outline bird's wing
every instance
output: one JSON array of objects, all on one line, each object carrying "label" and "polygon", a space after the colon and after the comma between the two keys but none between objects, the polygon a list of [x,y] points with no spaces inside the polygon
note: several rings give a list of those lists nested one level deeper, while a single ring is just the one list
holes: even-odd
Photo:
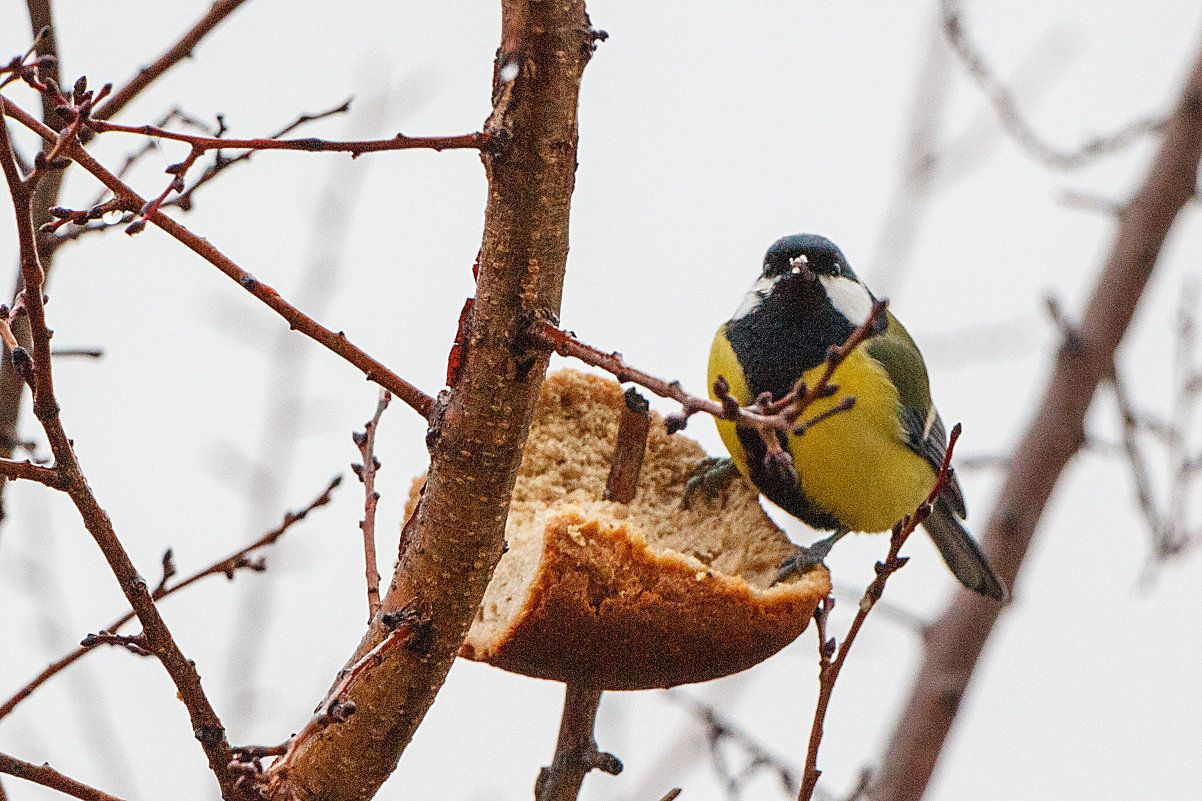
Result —
[{"label": "bird's wing", "polygon": [[[901,436],[905,445],[928,461],[936,471],[941,467],[947,447],[947,435],[945,427],[930,397],[929,381],[922,355],[906,330],[891,312],[886,311],[888,325],[882,333],[868,340],[864,346],[866,353],[882,365],[900,395],[898,416],[901,424]],[[943,496],[960,518],[966,517],[966,508],[959,482],[953,477]]]}]

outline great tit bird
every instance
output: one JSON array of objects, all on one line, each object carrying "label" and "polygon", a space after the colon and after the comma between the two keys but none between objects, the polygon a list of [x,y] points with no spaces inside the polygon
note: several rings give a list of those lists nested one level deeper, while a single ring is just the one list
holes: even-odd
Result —
[{"label": "great tit bird", "polygon": [[[798,434],[782,436],[782,444],[792,458],[793,474],[765,462],[766,445],[756,432],[719,419],[718,430],[737,468],[767,498],[808,525],[835,533],[782,563],[782,576],[821,561],[835,541],[850,531],[882,532],[916,509],[933,488],[948,445],[945,427],[931,400],[927,371],[920,351],[901,323],[887,310],[879,318],[873,335],[844,361],[831,377],[839,392],[808,407],[808,419],[854,396],[854,405]],[[781,238],[766,251],[762,273],[731,318],[718,329],[711,348],[708,373],[710,388],[721,375],[728,383],[732,397],[745,407],[766,391],[781,399],[801,378],[811,385],[819,379],[829,348],[843,343],[871,312],[875,297],[858,279],[838,246],[820,235],[800,234]],[[1007,590],[959,519],[967,516],[963,492],[953,476],[924,525],[952,572],[963,585],[996,601],[1005,599]]]}]

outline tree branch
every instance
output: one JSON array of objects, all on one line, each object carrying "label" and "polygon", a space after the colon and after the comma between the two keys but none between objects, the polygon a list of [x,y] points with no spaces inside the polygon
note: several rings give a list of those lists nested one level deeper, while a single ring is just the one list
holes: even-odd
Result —
[{"label": "tree branch", "polygon": [[[503,0],[501,42],[494,68],[493,110],[484,128],[492,139],[483,153],[489,188],[475,302],[462,330],[460,369],[435,408],[427,441],[432,456],[425,492],[406,531],[397,569],[381,610],[413,610],[431,624],[424,648],[392,648],[347,690],[358,711],[343,723],[308,728],[295,738],[287,755],[271,767],[265,793],[269,799],[297,798],[348,801],[370,798],[391,772],[445,679],[503,548],[509,499],[549,355],[542,349],[524,349],[518,342],[523,323],[536,314],[558,314],[567,253],[570,203],[576,164],[578,91],[595,39],[581,0],[551,3],[528,0]],[[353,667],[391,633],[380,614],[347,664]]]},{"label": "tree branch", "polygon": [[900,557],[900,550],[917,527],[930,516],[936,502],[952,478],[951,462],[955,446],[962,429],[958,422],[949,433],[947,448],[934,485],[926,498],[913,513],[907,515],[892,528],[890,546],[885,560],[875,564],[876,577],[866,590],[859,603],[857,613],[842,643],[837,647],[834,638],[827,639],[826,623],[835,602],[829,595],[814,614],[819,654],[819,694],[815,710],[807,752],[807,758],[798,797],[800,801],[811,801],[821,773],[817,766],[818,751],[823,737],[825,719],[835,684],[852,646],[868,615],[882,596],[888,579],[908,562],[909,557]]},{"label": "tree branch", "polygon": [[[836,414],[849,411],[856,401],[851,397],[809,419],[799,422],[802,415],[815,401],[835,395],[839,388],[831,380],[835,371],[854,350],[874,335],[888,305],[888,300],[876,300],[866,318],[843,343],[828,350],[821,377],[811,386],[800,380],[782,398],[774,399],[766,392],[748,406],[742,407],[729,393],[730,388],[725,378],[720,375],[713,388],[717,401],[693,395],[686,391],[678,380],[666,381],[626,364],[620,353],[606,353],[581,341],[571,332],[563,331],[542,319],[536,319],[525,329],[524,336],[553,349],[558,354],[575,358],[611,373],[621,382],[635,383],[662,397],[680,403],[682,412],[665,417],[665,426],[670,433],[682,430],[692,415],[701,412],[756,431],[765,445],[765,463],[771,468],[792,471],[792,458],[782,447],[780,435],[794,433],[799,435],[812,426]],[[690,493],[686,492],[686,506]]]},{"label": "tree branch", "polygon": [[[18,441],[18,418],[25,385],[25,375],[8,359],[0,362],[0,457],[10,458]],[[53,7],[50,0],[28,0],[27,4],[32,32],[35,38],[34,49],[38,56],[39,71],[52,80],[59,81],[59,56],[53,14]],[[56,204],[65,171],[53,170],[35,185],[31,202],[35,230],[49,219],[47,209]],[[42,121],[51,129],[56,130],[62,126],[62,121],[56,109],[56,104],[50,97],[42,95]],[[15,332],[21,344],[27,347],[32,346],[27,325],[22,320]],[[13,292],[14,297],[24,289],[23,277],[18,269]],[[7,482],[0,480],[0,519],[4,517],[3,494]],[[52,258],[42,258],[42,269],[47,272],[52,268]]]},{"label": "tree branch", "polygon": [[183,59],[190,57],[195,46],[246,0],[216,0],[208,12],[189,29],[185,34],[151,65],[143,68],[125,85],[111,94],[107,101],[96,109],[94,116],[98,119],[105,120],[112,118],[150,84]]},{"label": "tree branch", "polygon": [[352,468],[364,486],[365,499],[364,506],[364,517],[360,524],[364,543],[366,587],[369,610],[368,623],[374,618],[380,607],[379,576],[375,547],[375,524],[377,504],[380,496],[375,489],[375,479],[380,463],[374,453],[376,432],[383,413],[389,403],[391,396],[385,389],[380,395],[375,412],[362,433],[355,432],[352,436],[363,460],[361,464],[352,464]]},{"label": "tree branch", "polygon": [[130,126],[91,119],[86,122],[87,127],[97,133],[118,132],[186,143],[197,153],[228,149],[253,151],[284,150],[311,152],[346,152],[355,158],[366,153],[416,149],[432,149],[438,151],[453,149],[480,150],[488,144],[490,135],[484,131],[460,135],[437,137],[412,137],[399,133],[387,139],[342,141],[325,140],[314,137],[287,139],[268,137],[245,139],[231,139],[174,132],[152,125]]},{"label": "tree branch", "polygon": [[[334,332],[321,325],[288,302],[272,288],[241,268],[209,242],[162,212],[156,210],[149,218],[151,222],[213,265],[286,320],[291,328],[315,340],[359,369],[368,379],[388,390],[427,419],[433,405],[433,399],[389,369],[382,363],[349,341],[343,332]],[[78,144],[66,148],[66,155],[99,180],[125,204],[126,211],[138,211],[146,206],[147,201],[95,160]],[[56,134],[6,98],[0,98],[4,113],[44,138],[58,138]]]},{"label": "tree branch", "polygon": [[[250,560],[250,556],[256,551],[274,544],[295,524],[301,521],[313,510],[330,503],[332,490],[340,483],[341,477],[335,477],[320,495],[299,511],[289,512],[280,525],[249,545],[178,582],[168,585],[175,572],[170,549],[163,556],[163,577],[151,596],[156,601],[163,599],[209,576],[222,575],[231,580],[239,570],[261,571],[266,568],[263,559]],[[28,697],[48,680],[88,653],[92,649],[81,646],[48,666],[0,706],[0,720],[12,712],[15,707]],[[135,613],[129,612],[106,626],[103,631],[114,632],[135,618]]]},{"label": "tree branch", "polygon": [[62,483],[58,471],[53,468],[36,464],[27,460],[21,461],[0,458],[0,476],[9,479],[22,479],[34,481],[52,488],[61,489]]},{"label": "tree branch", "polygon": [[[230,756],[223,726],[204,693],[196,666],[183,654],[160,615],[143,578],[139,574],[113,529],[111,520],[96,499],[75,456],[70,439],[63,428],[53,387],[49,329],[46,324],[42,289],[44,274],[39,260],[31,208],[39,163],[37,159],[29,180],[22,177],[11,145],[4,113],[8,106],[7,100],[0,109],[0,161],[12,198],[19,243],[21,274],[25,283],[24,304],[32,338],[33,409],[47,437],[65,493],[69,496],[108,563],[123,592],[142,625],[146,647],[158,658],[172,679],[189,714],[195,736],[201,744],[226,801],[240,797],[228,766]],[[70,124],[62,136],[56,135],[52,152],[71,136]]]},{"label": "tree branch", "polygon": [[[1100,382],[1109,374],[1116,350],[1125,333],[1154,268],[1168,232],[1185,204],[1195,195],[1199,159],[1202,154],[1202,52],[1198,53],[1173,114],[1164,126],[1161,143],[1145,181],[1121,215],[1115,241],[1072,340],[1062,346],[1038,411],[1014,454],[997,503],[982,537],[985,550],[1003,582],[1012,587],[1034,536],[1037,523],[1067,463],[1083,442],[1083,418]],[[980,655],[1001,611],[999,606],[961,589],[943,616],[929,628],[922,665],[868,796],[875,801],[916,801],[924,792]]]},{"label": "tree branch", "polygon": [[0,752],[0,773],[7,774],[33,782],[85,801],[121,801],[123,800],[63,775],[46,764],[35,765]]},{"label": "tree branch", "polygon": [[594,734],[595,720],[602,694],[601,690],[569,683],[565,687],[565,698],[555,753],[551,765],[541,769],[535,785],[535,801],[576,801],[585,776],[594,769],[616,776],[624,769],[621,762],[615,755],[598,750]]},{"label": "tree branch", "polygon": [[1100,157],[1126,148],[1143,138],[1159,131],[1166,124],[1163,119],[1152,117],[1141,118],[1129,122],[1109,135],[1096,137],[1084,142],[1074,149],[1064,149],[1045,142],[1023,115],[1014,96],[995,74],[980,51],[968,37],[960,7],[960,0],[941,0],[941,14],[944,31],[952,47],[993,107],[1002,126],[1019,146],[1033,157],[1047,166],[1058,169],[1074,169],[1085,166]]}]

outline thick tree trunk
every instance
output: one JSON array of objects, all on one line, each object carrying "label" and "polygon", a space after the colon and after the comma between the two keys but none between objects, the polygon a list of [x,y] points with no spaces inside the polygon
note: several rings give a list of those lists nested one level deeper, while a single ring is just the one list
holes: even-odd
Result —
[{"label": "thick tree trunk", "polygon": [[[998,574],[1013,587],[1041,515],[1067,463],[1083,442],[1083,420],[1099,383],[1111,370],[1115,352],[1131,321],[1169,231],[1179,212],[1195,194],[1199,158],[1202,154],[1202,53],[1198,54],[1175,111],[1164,129],[1163,141],[1142,187],[1123,211],[1113,247],[1074,335],[1063,344],[1038,412],[1015,451],[999,499],[983,535],[983,544]],[[948,610],[929,630],[923,663],[868,797],[874,801],[915,801],[923,795],[976,664],[1001,611],[1001,606],[960,590]]]},{"label": "thick tree trunk", "polygon": [[[451,388],[440,397],[428,437],[432,460],[424,496],[403,537],[401,558],[381,610],[386,613],[404,610],[410,633],[379,648],[394,631],[377,617],[346,667],[358,666],[352,679],[341,678],[318,710],[328,713],[333,699],[343,714],[351,703],[354,712],[341,722],[314,719],[295,739],[288,753],[272,768],[267,791],[270,798],[370,799],[394,768],[445,678],[501,554],[510,495],[547,361],[545,352],[524,352],[519,334],[532,313],[558,313],[568,247],[569,211],[576,167],[578,89],[595,40],[582,0],[504,0],[501,44],[494,69],[493,108],[485,130],[492,138],[483,155],[490,185],[475,301],[461,332],[461,360]],[[362,659],[374,649],[380,658]]]}]

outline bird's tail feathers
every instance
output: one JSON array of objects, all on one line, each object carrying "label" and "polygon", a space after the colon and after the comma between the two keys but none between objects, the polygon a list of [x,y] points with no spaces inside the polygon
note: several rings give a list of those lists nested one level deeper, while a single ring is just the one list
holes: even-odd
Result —
[{"label": "bird's tail feathers", "polygon": [[941,498],[937,502],[931,514],[923,524],[933,540],[947,565],[962,585],[982,595],[1000,601],[1007,601],[1009,593],[1004,584],[994,571],[981,549],[958,519],[949,504]]}]

